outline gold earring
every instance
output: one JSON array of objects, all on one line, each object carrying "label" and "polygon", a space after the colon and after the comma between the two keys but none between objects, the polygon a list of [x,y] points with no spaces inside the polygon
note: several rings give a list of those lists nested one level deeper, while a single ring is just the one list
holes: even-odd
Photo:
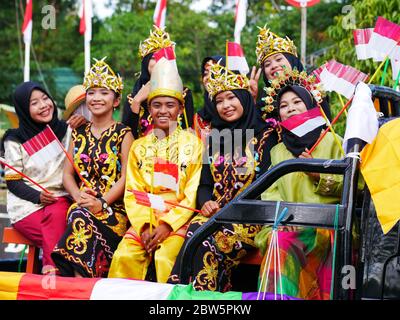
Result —
[{"label": "gold earring", "polygon": [[182,114],[178,114],[177,120],[178,124],[179,127],[182,128]]},{"label": "gold earring", "polygon": [[149,126],[150,125],[152,124],[152,120],[153,120],[151,115],[149,114],[147,118]]}]

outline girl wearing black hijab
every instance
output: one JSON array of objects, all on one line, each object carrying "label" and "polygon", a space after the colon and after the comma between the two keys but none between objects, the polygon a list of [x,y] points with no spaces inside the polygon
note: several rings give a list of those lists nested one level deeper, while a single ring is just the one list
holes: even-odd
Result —
[{"label": "girl wearing black hijab", "polygon": [[[193,218],[189,226],[186,237],[190,238],[196,230],[237,195],[250,185],[257,177],[270,166],[270,150],[277,142],[276,132],[261,119],[255,108],[253,99],[249,91],[249,83],[246,77],[228,71],[233,80],[228,85],[224,82],[226,69],[218,64],[214,64],[211,68],[212,73],[206,87],[212,98],[212,108],[210,108],[212,131],[208,139],[207,150],[203,159],[203,165],[197,197],[198,208],[203,212]],[[203,241],[195,256],[193,279],[195,290],[229,291],[231,287],[231,271],[254,245],[254,238],[261,227],[252,225],[225,225],[215,233]],[[179,275],[181,252],[169,278],[169,283],[180,283]]]},{"label": "girl wearing black hijab", "polygon": [[[122,119],[122,123],[128,126],[132,129],[132,133],[136,139],[148,133],[151,128],[151,121],[149,114],[147,103],[147,99],[150,88],[150,79],[152,70],[156,62],[152,55],[159,50],[173,45],[174,44],[169,38],[169,34],[155,26],[153,31],[150,33],[150,37],[140,44],[139,49],[139,54],[141,58],[141,72],[139,77],[134,86],[130,95],[124,104]],[[184,106],[188,125],[183,117],[181,127],[185,129],[193,125],[194,110],[192,93],[190,89],[184,86],[184,98],[185,102]]]},{"label": "girl wearing black hijab", "polygon": [[[280,260],[282,279],[282,284],[277,284],[278,288],[282,288],[282,294],[303,299],[329,299],[331,271],[331,251],[330,240],[331,230],[300,227],[280,228],[279,236]],[[307,203],[316,203],[331,204],[340,203],[340,199],[343,182],[341,175],[295,172],[283,176],[262,194],[262,200]],[[276,145],[271,151],[271,166],[277,165],[283,161],[297,158],[341,159],[341,149],[335,142],[334,134],[329,132],[315,149],[311,156],[307,153],[318,139],[324,126],[319,126],[301,137],[297,136],[287,129],[282,128],[282,142]],[[316,93],[315,88],[309,92],[303,85],[286,83],[282,89],[277,89],[266,98],[277,110],[279,121],[285,121],[308,110],[318,107],[316,99],[320,100],[318,94],[314,96],[311,92]],[[274,282],[272,277],[273,267],[266,271],[265,267],[267,254],[266,250],[269,244],[272,232],[271,226],[266,226],[256,235],[255,242],[264,256],[263,262],[260,269],[261,291],[274,292]],[[268,282],[269,286],[265,288],[267,276],[271,277]]]},{"label": "girl wearing black hijab", "polygon": [[[264,83],[266,87],[270,87],[270,81],[274,79],[280,73],[284,70],[292,70],[296,69],[300,72],[304,70],[304,67],[297,55],[297,49],[292,40],[287,37],[286,38],[282,38],[268,30],[270,29],[261,28],[257,39],[256,50],[257,60],[260,66]],[[251,89],[254,99],[257,99],[258,91],[258,81],[260,74],[260,70],[256,75],[255,71],[255,67],[253,67],[252,75],[250,80],[252,84]],[[331,120],[331,114],[329,104],[327,97],[321,102],[321,106],[328,119]],[[265,96],[265,91],[257,102],[257,108],[261,109],[265,104],[262,99],[266,97]],[[264,118],[276,118],[278,114],[271,112],[273,113],[263,113]]]},{"label": "girl wearing black hijab", "polygon": [[212,102],[206,89],[206,84],[209,77],[211,67],[212,63],[220,63],[221,65],[225,65],[225,56],[215,55],[204,58],[201,65],[201,78],[204,89],[203,101],[204,101],[203,107],[194,115],[193,127],[195,131],[197,136],[205,143],[208,136],[211,130],[211,122],[213,114],[212,110],[213,106]]},{"label": "girl wearing black hijab", "polygon": [[17,87],[14,93],[13,102],[19,121],[19,128],[8,130],[3,137],[2,148],[5,153],[6,162],[31,178],[52,193],[46,193],[8,168],[5,169],[5,178],[8,190],[7,195],[7,210],[13,227],[36,245],[43,249],[43,266],[42,273],[55,272],[54,262],[49,255],[64,231],[66,224],[66,215],[70,202],[62,184],[62,173],[65,156],[63,152],[53,157],[41,157],[42,165],[38,165],[25,149],[24,144],[41,132],[49,125],[59,140],[66,146],[68,145],[68,126],[66,122],[58,119],[56,106],[52,98],[40,84],[33,82],[24,82]]}]

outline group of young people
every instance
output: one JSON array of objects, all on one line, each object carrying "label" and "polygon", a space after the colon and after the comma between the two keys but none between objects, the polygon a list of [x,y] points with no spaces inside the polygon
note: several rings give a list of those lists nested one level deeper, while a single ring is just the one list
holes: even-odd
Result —
[{"label": "group of young people", "polygon": [[[56,105],[47,91],[39,84],[30,81],[20,84],[14,92],[14,104],[19,120],[19,128],[6,131],[2,144],[7,163],[20,170],[50,192],[41,191],[29,181],[7,169],[5,176],[8,189],[7,208],[13,227],[43,249],[43,273],[55,272],[64,276],[148,279],[152,271],[157,282],[180,283],[181,246],[207,221],[272,166],[291,158],[310,158],[337,159],[343,157],[331,133],[326,136],[310,156],[307,152],[318,139],[324,126],[319,127],[300,138],[278,124],[283,121],[313,108],[321,108],[330,119],[329,105],[321,89],[312,86],[312,80],[303,69],[294,44],[289,38],[281,38],[263,27],[259,32],[256,51],[260,71],[253,70],[250,77],[225,67],[225,57],[216,55],[206,57],[201,64],[202,82],[204,86],[204,106],[195,114],[190,90],[184,87],[176,66],[165,58],[156,62],[153,56],[158,50],[174,45],[168,33],[155,27],[149,38],[140,44],[141,74],[123,107],[122,123],[113,120],[113,111],[120,105],[123,82],[104,60],[97,60],[85,77],[78,96],[84,97],[91,119],[75,113],[67,122],[59,119]],[[329,295],[331,246],[330,231],[312,228],[280,228],[280,243],[282,266],[282,293],[305,299],[326,299]],[[271,239],[271,227],[247,224],[226,224],[203,242],[195,254],[192,279],[195,290],[231,290],[231,272],[250,251],[257,247],[265,254]],[[262,200],[324,203],[339,203],[342,181],[339,176],[300,172],[285,175],[263,193]],[[46,161],[45,170],[38,168],[22,145],[45,129],[48,124],[68,151],[69,157],[62,153]],[[138,203],[134,190],[160,196],[169,203],[163,208],[151,208]],[[176,169],[174,184],[156,183],[154,171],[157,165]],[[260,72],[263,76],[263,94],[257,92]],[[189,208],[197,208],[202,213],[195,213]]]}]

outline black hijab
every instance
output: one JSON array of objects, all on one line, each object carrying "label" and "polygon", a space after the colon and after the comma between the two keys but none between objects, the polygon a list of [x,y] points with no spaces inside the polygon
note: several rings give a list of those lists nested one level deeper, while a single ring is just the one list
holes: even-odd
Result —
[{"label": "black hijab", "polygon": [[30,103],[30,98],[33,90],[39,90],[48,96],[53,103],[54,107],[53,116],[50,122],[48,123],[60,141],[64,138],[68,127],[65,121],[58,119],[58,113],[56,105],[54,101],[47,91],[39,84],[35,82],[28,81],[18,85],[14,92],[13,98],[13,102],[19,121],[19,127],[16,129],[10,129],[6,131],[2,140],[1,147],[2,151],[4,151],[4,141],[9,140],[13,140],[22,144],[36,135],[46,128],[46,124],[38,123],[33,120],[31,116],[29,107]]},{"label": "black hijab", "polygon": [[[202,109],[201,109],[197,112],[200,117],[204,120],[208,122],[212,121],[212,110],[214,107],[212,102],[209,97],[207,90],[204,90],[203,99],[204,103]],[[203,77],[205,70],[206,63],[210,61],[210,60],[217,63],[218,61],[220,65],[226,66],[225,65],[225,57],[220,55],[213,55],[215,56],[210,56],[203,59],[201,66],[201,76]]]},{"label": "black hijab", "polygon": [[[254,137],[258,136],[262,132],[268,127],[267,123],[263,121],[258,112],[256,111],[253,98],[248,90],[240,89],[236,89],[231,91],[239,100],[243,108],[243,114],[241,118],[234,122],[228,122],[222,119],[217,111],[215,97],[213,99],[211,113],[211,127],[220,131],[227,129],[231,131],[230,139],[234,137],[234,130],[238,129],[242,130],[242,151],[249,141],[246,138],[246,129],[254,129]],[[213,146],[213,151],[220,148],[221,154],[224,153],[223,148],[225,142],[223,136],[221,136],[218,141],[212,140]],[[230,141],[226,143],[231,143],[232,151],[234,146],[234,141]]]},{"label": "black hijab", "polygon": [[[282,127],[282,140],[287,149],[294,155],[292,156],[298,157],[306,148],[310,149],[315,143],[318,139],[324,126],[321,126],[308,133],[300,138],[286,129]],[[277,109],[279,108],[280,100],[282,96],[285,92],[291,91],[297,94],[304,103],[305,103],[307,110],[311,109],[318,106],[315,100],[311,97],[311,93],[302,87],[294,85],[286,87],[279,92],[277,99]]]}]

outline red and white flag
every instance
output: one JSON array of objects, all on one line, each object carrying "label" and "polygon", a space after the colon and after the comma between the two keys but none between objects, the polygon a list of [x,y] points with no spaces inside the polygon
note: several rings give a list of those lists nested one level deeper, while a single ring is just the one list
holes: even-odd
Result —
[{"label": "red and white flag", "polygon": [[130,191],[134,194],[135,198],[137,204],[145,206],[161,211],[165,211],[167,208],[163,198],[161,196],[135,190],[128,190]]},{"label": "red and white flag", "polygon": [[386,55],[383,53],[374,49],[370,42],[371,37],[374,29],[372,28],[368,28],[364,29],[357,29],[353,30],[353,34],[356,52],[358,60],[364,60],[372,57],[374,61],[382,61],[385,59]]},{"label": "red and white flag", "polygon": [[242,74],[247,74],[249,71],[249,67],[246,60],[243,50],[239,43],[233,42],[227,42],[227,61],[226,65],[229,70],[238,71]]},{"label": "red and white flag", "polygon": [[27,0],[23,24],[22,27],[22,31],[24,39],[24,43],[31,43],[32,33],[32,8],[33,6],[32,1],[34,0]]},{"label": "red and white flag", "polygon": [[235,42],[240,44],[240,38],[241,32],[244,27],[246,24],[246,16],[248,4],[247,0],[236,0],[235,24],[235,28],[234,33]]},{"label": "red and white flag", "polygon": [[80,20],[79,31],[81,35],[85,35],[85,41],[91,41],[92,37],[92,4],[91,0],[82,0],[82,6],[80,12]]},{"label": "red and white flag", "polygon": [[370,46],[379,52],[393,59],[400,60],[400,44],[399,46],[400,38],[400,25],[397,24],[385,19],[382,17],[378,17],[377,21],[371,36],[369,43]]},{"label": "red and white flag", "polygon": [[327,124],[319,108],[315,107],[301,114],[295,115],[284,121],[279,124],[283,127],[290,131],[299,137],[303,136],[315,129],[321,126]]},{"label": "red and white flag", "polygon": [[43,131],[38,134],[24,143],[22,145],[25,150],[33,161],[40,167],[47,163],[49,160],[53,159],[61,153],[63,152],[58,139],[50,128],[46,127]]},{"label": "red and white flag", "polygon": [[157,0],[157,2],[153,17],[153,21],[156,26],[162,29],[166,28],[165,27],[166,17],[167,4],[167,0]]},{"label": "red and white flag", "polygon": [[314,70],[314,73],[323,85],[324,89],[327,91],[335,91],[340,94],[344,96],[348,99],[350,99],[354,92],[356,84],[361,81],[365,81],[367,77],[366,74],[350,66],[342,64],[334,60],[331,60],[323,66],[322,72],[318,67],[316,74]]},{"label": "red and white flag", "polygon": [[162,159],[156,158],[154,166],[153,187],[163,187],[171,190],[178,191],[179,171],[178,165],[174,163],[171,163]]}]

